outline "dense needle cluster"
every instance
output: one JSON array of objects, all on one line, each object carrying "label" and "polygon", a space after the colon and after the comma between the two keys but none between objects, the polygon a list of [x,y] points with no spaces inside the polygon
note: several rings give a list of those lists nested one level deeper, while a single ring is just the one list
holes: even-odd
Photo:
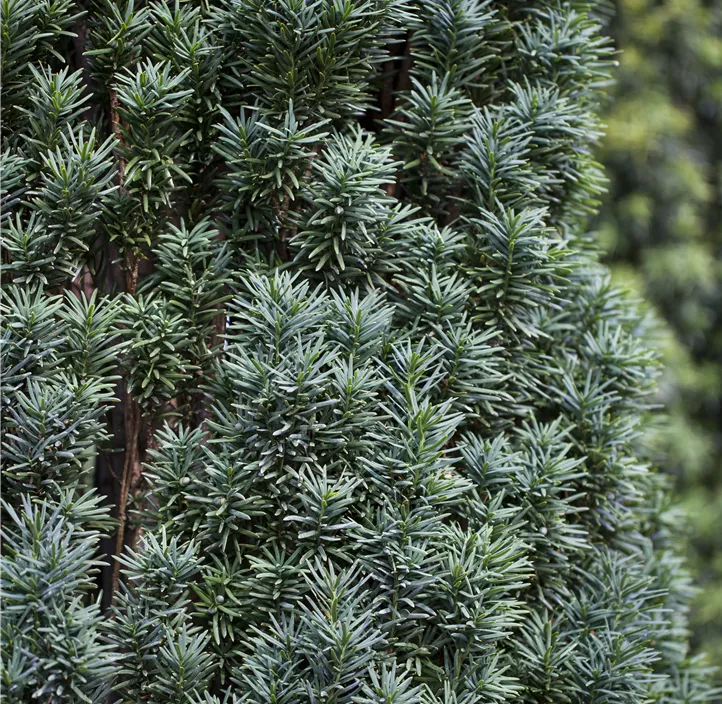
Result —
[{"label": "dense needle cluster", "polygon": [[[691,587],[673,543],[680,516],[670,507],[663,478],[651,467],[643,439],[658,362],[644,344],[646,320],[639,305],[611,284],[585,226],[604,181],[591,153],[601,132],[596,113],[612,62],[590,3],[555,0],[257,0],[40,2],[8,0],[2,4],[3,204],[3,702],[104,702],[112,690],[122,703],[254,704],[691,703],[712,700],[705,667],[687,652],[686,611]],[[113,518],[93,484],[106,485],[109,471],[115,482]],[[114,545],[117,570],[102,568]],[[95,592],[101,575],[106,602]]]}]

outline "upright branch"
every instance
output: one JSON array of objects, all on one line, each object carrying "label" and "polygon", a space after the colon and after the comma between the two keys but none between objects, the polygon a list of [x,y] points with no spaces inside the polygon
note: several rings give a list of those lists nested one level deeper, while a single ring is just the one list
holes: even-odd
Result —
[{"label": "upright branch", "polygon": [[[111,590],[111,605],[113,604],[118,590],[120,569],[121,564],[119,558],[123,552],[128,514],[128,501],[134,487],[138,484],[142,470],[140,458],[140,436],[142,428],[142,419],[139,405],[128,389],[130,383],[126,380],[126,391],[124,397],[124,442],[125,454],[117,509],[118,523],[115,546]],[[116,141],[116,165],[119,191],[125,192],[125,181],[124,132],[121,127],[118,93],[114,83],[111,83],[109,90],[110,120],[112,133]],[[138,259],[133,247],[127,247],[124,254],[125,287],[126,295],[135,296],[138,279]]]}]

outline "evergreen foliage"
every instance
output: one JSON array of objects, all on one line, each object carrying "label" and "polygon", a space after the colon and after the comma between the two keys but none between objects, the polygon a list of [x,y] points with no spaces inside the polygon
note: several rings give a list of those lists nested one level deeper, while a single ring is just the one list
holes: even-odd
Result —
[{"label": "evergreen foliage", "polygon": [[[3,341],[4,550],[3,702],[103,702],[111,689],[120,702],[295,703],[650,702],[712,701],[707,668],[688,649],[686,618],[692,588],[675,547],[678,518],[642,441],[659,364],[643,342],[648,327],[642,307],[611,283],[585,225],[601,191],[601,170],[590,155],[601,133],[597,113],[612,54],[588,3],[555,1],[493,3],[464,0],[222,0],[202,4],[97,0],[84,12],[70,1],[33,11],[3,3],[3,65],[16,78],[4,85],[3,188],[5,243]],[[124,447],[113,522],[93,486],[117,439]],[[110,609],[93,593],[102,536],[116,532],[116,574],[102,579]]]},{"label": "evergreen foliage", "polygon": [[718,509],[722,489],[719,457],[722,444],[720,417],[722,343],[719,312],[722,295],[722,267],[720,260],[722,209],[722,3],[684,2],[619,2],[607,28],[616,45],[622,50],[616,86],[606,119],[608,129],[601,154],[610,180],[609,193],[599,219],[599,228],[617,274],[635,282],[668,327],[662,340],[667,370],[658,398],[669,408],[670,421],[653,440],[665,469],[676,477],[690,521],[692,567],[703,588],[694,603],[693,620],[696,637],[716,662],[722,662],[722,526]]}]

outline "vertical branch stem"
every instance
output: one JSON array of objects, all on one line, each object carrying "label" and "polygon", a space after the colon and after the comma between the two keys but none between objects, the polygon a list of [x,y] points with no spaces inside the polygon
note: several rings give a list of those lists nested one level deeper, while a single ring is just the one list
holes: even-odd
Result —
[{"label": "vertical branch stem", "polygon": [[[139,406],[129,391],[126,391],[124,409],[125,447],[125,455],[118,508],[118,526],[115,549],[115,561],[113,567],[111,606],[114,602],[118,591],[120,564],[117,558],[121,555],[125,543],[127,520],[127,504],[131,492],[139,482],[142,467],[140,459],[140,434],[142,430],[142,414]],[[135,295],[138,279],[139,259],[131,247],[125,251],[125,289],[127,294]],[[114,87],[110,87],[110,115],[112,131],[121,149],[124,143],[120,120],[118,95]],[[124,189],[124,177],[125,161],[121,150],[117,157],[119,188]]]},{"label": "vertical branch stem", "polygon": [[116,538],[115,555],[116,559],[113,568],[111,606],[114,602],[118,591],[120,564],[117,558],[121,555],[124,545],[127,520],[127,505],[133,477],[138,471],[136,465],[140,466],[139,457],[139,438],[141,422],[140,408],[129,392],[126,393],[124,413],[125,419],[125,455],[118,512],[119,524]]}]

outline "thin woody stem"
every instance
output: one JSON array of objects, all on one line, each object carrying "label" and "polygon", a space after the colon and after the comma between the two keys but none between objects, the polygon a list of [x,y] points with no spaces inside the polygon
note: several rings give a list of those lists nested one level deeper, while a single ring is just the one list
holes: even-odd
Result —
[{"label": "thin woody stem", "polygon": [[116,538],[115,555],[116,559],[113,568],[111,606],[114,602],[118,591],[120,564],[117,558],[122,554],[125,538],[125,532],[127,521],[127,504],[130,493],[132,480],[137,471],[136,466],[139,462],[138,446],[141,417],[139,406],[128,392],[125,401],[125,414],[126,452],[121,483],[121,491],[118,510],[119,524]]},{"label": "thin woody stem", "polygon": [[[116,558],[113,567],[111,605],[114,603],[118,590],[120,566],[119,557],[122,553],[126,538],[127,516],[127,507],[130,494],[139,482],[142,469],[140,458],[140,435],[142,428],[142,418],[139,406],[128,390],[126,394],[124,409],[125,445],[126,449],[118,508],[118,517],[119,521],[114,554]],[[121,126],[117,91],[111,86],[110,93],[110,115],[112,131],[121,150],[117,157],[119,188],[124,189],[125,161],[121,151],[124,141]],[[137,288],[139,263],[138,258],[132,248],[128,248],[125,253],[125,289],[127,294],[134,295]]]}]

